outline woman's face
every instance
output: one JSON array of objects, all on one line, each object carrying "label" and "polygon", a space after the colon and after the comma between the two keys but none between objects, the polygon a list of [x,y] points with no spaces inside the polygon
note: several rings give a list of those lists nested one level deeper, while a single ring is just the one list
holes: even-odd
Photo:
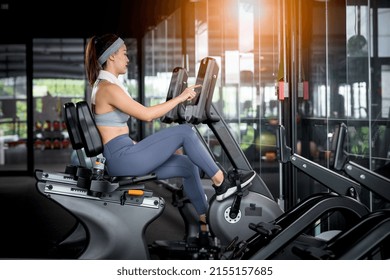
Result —
[{"label": "woman's face", "polygon": [[129,60],[127,54],[127,48],[125,44],[124,43],[114,55],[115,63],[115,67],[118,73],[119,74],[123,74],[127,72]]}]

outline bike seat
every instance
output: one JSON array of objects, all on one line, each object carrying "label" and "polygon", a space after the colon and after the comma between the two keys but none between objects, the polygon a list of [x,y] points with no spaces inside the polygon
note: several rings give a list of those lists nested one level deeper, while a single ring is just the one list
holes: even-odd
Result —
[{"label": "bike seat", "polygon": [[[119,188],[122,189],[144,189],[144,186],[139,184],[143,182],[156,179],[156,174],[147,174],[144,176],[109,176],[105,170],[103,178],[94,178],[94,172],[93,168],[89,168],[86,164],[85,156],[89,157],[93,163],[95,161],[96,157],[103,153],[103,145],[100,134],[97,128],[92,114],[88,104],[86,101],[80,101],[76,103],[70,102],[64,104],[64,115],[70,140],[73,148],[77,151],[80,164],[74,176],[77,181],[77,186],[83,188],[90,190],[92,195],[98,195],[102,193],[109,193],[114,191]],[[83,148],[85,155],[81,152]]]}]

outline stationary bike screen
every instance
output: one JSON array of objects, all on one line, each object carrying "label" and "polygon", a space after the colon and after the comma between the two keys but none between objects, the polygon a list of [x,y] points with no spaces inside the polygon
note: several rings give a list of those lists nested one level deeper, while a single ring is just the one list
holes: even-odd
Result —
[{"label": "stationary bike screen", "polygon": [[187,79],[188,77],[186,72],[184,68],[178,67],[177,67],[172,71],[172,75],[167,95],[166,100],[167,101],[179,95],[186,88],[187,84]]},{"label": "stationary bike screen", "polygon": [[205,59],[204,58],[201,62],[195,84],[198,85],[202,85],[201,87],[198,87],[193,90],[196,92],[196,96],[186,105],[198,105],[199,100],[203,89],[203,84],[205,78],[207,67],[207,60]]}]

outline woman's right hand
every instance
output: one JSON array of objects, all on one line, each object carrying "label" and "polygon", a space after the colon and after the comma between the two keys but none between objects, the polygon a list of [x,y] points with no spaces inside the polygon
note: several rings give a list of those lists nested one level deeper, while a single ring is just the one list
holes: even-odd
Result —
[{"label": "woman's right hand", "polygon": [[186,88],[179,96],[181,102],[189,101],[195,98],[198,93],[194,90],[197,88],[199,88],[203,85],[194,85]]}]

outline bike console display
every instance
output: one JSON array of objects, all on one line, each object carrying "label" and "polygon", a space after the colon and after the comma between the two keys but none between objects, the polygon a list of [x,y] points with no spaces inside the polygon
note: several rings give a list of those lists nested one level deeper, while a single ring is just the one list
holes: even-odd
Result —
[{"label": "bike console display", "polygon": [[196,97],[190,101],[186,103],[185,114],[184,118],[188,123],[198,124],[205,121],[209,118],[210,114],[210,108],[212,101],[214,90],[218,76],[219,68],[217,63],[215,59],[210,57],[202,58],[200,65],[196,81],[196,84],[202,86],[195,89],[197,93]]},{"label": "bike console display", "polygon": [[[187,88],[187,84],[188,76],[187,71],[181,67],[177,67],[173,69],[170,83],[167,95],[166,100],[167,101],[178,96]],[[165,123],[180,122],[184,121],[184,104],[180,104],[160,118],[161,121]]]}]

